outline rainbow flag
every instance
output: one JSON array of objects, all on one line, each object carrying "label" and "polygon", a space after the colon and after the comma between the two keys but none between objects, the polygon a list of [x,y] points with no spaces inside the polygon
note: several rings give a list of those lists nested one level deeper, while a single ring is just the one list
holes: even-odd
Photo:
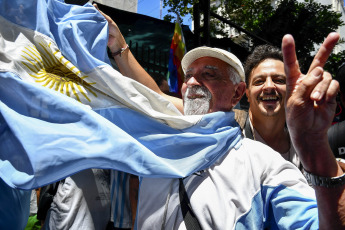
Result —
[{"label": "rainbow flag", "polygon": [[180,23],[179,17],[177,14],[177,19],[175,25],[174,33],[171,44],[170,49],[169,59],[168,74],[168,82],[170,90],[170,92],[174,92],[181,96],[181,94],[180,90],[183,82],[184,76],[184,74],[181,65],[181,61],[183,57],[186,52],[185,41]]}]

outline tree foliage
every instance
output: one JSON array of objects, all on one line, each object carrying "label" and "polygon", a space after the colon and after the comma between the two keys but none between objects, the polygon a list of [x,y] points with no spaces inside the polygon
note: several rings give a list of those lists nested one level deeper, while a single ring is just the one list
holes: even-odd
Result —
[{"label": "tree foliage", "polygon": [[[343,25],[343,22],[340,20],[341,14],[331,10],[331,5],[321,5],[320,3],[312,2],[300,3],[295,0],[282,0],[271,16],[259,23],[257,28],[253,30],[254,33],[266,40],[279,47],[280,47],[282,37],[286,34],[290,34],[294,37],[296,44],[297,55],[299,58],[301,68],[309,66],[312,59],[311,55],[315,52],[315,45],[320,45],[328,34],[333,31],[336,31],[339,26]],[[254,46],[259,44],[262,42],[254,41]]]},{"label": "tree foliage", "polygon": [[163,0],[163,6],[164,8],[168,7],[168,13],[165,17],[164,15],[164,20],[171,21],[175,18],[175,13],[177,13],[182,17],[186,16],[187,15],[193,15],[193,5],[199,2],[199,0]]},{"label": "tree foliage", "polygon": [[[341,20],[341,14],[332,11],[331,5],[323,5],[312,0],[305,0],[305,2],[299,2],[296,0],[280,0],[275,8],[271,5],[271,0],[221,0],[219,5],[213,5],[212,11],[235,23],[248,31],[253,33],[274,45],[280,47],[282,37],[286,34],[292,34],[295,39],[297,52],[302,69],[310,64],[312,57],[311,57],[315,50],[315,45],[319,45],[330,32],[335,31],[344,24]],[[169,12],[177,12],[182,16],[193,13],[192,5],[198,3],[202,4],[203,0],[164,0],[164,7],[170,7]],[[211,36],[221,35],[229,38],[229,31],[226,29],[227,25],[212,17],[210,22],[211,32]],[[263,42],[252,38],[247,37],[255,47]],[[336,62],[332,59],[335,66]],[[337,67],[328,67],[334,69]]]},{"label": "tree foliage", "polygon": [[324,69],[329,72],[333,74],[332,75],[334,78],[337,71],[341,64],[345,62],[345,50],[341,51],[336,54],[332,53],[328,60],[328,61],[325,66]]},{"label": "tree foliage", "polygon": [[249,0],[221,0],[221,6],[225,7],[219,7],[219,12],[223,17],[227,18],[233,22],[249,31],[253,31],[258,28],[259,24],[263,21],[271,16],[273,12],[273,8],[271,4],[271,0],[261,0],[257,1]]}]

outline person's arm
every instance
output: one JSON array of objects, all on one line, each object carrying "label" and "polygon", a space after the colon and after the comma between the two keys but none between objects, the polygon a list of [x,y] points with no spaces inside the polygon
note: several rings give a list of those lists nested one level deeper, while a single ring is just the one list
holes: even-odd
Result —
[{"label": "person's arm", "polygon": [[[336,95],[339,89],[339,83],[332,79],[330,74],[323,71],[323,67],[339,38],[338,33],[331,33],[326,39],[320,48],[311,65],[307,75],[303,75],[300,71],[295,51],[295,44],[291,35],[284,36],[282,43],[282,48],[284,59],[285,70],[287,78],[286,117],[288,127],[292,140],[301,160],[303,166],[306,171],[315,175],[325,177],[335,177],[345,174],[337,162],[332,152],[328,142],[327,131],[331,124],[336,106]],[[345,229],[345,185],[335,187],[329,188],[322,186],[314,186],[316,195],[319,213],[319,221],[320,229]]]},{"label": "person's arm", "polygon": [[[120,71],[123,75],[131,78],[137,81],[156,92],[171,102],[183,113],[183,104],[182,99],[171,96],[166,94],[162,92],[154,80],[142,67],[137,61],[131,52],[130,49],[126,49],[120,56],[120,54],[113,56],[114,59]],[[122,48],[126,48],[127,45],[125,40],[118,27],[114,21],[107,15],[98,9],[96,4],[93,4],[105,18],[108,22],[109,26],[109,31],[108,46],[110,50],[113,54],[117,52]]]}]

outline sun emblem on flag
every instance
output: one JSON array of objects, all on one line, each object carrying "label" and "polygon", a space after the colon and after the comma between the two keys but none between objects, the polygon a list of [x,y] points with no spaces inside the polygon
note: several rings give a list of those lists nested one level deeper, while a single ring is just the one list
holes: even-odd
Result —
[{"label": "sun emblem on flag", "polygon": [[39,51],[35,45],[25,47],[22,56],[26,61],[22,61],[22,64],[30,71],[29,75],[33,78],[35,82],[73,98],[80,102],[84,101],[81,97],[85,98],[88,102],[92,102],[89,96],[91,94],[97,98],[97,94],[92,89],[91,85],[97,83],[89,83],[84,80],[89,76],[84,75],[69,61],[64,57],[58,49],[54,51],[49,47],[53,44],[52,43],[46,44],[39,42]]}]

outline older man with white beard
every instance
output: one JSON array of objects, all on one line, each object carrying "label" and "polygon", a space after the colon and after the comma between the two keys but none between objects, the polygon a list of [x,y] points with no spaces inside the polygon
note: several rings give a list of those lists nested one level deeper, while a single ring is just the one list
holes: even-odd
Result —
[{"label": "older man with white beard", "polygon": [[190,115],[203,114],[220,111],[230,111],[238,102],[244,93],[245,88],[243,68],[239,59],[229,52],[221,49],[206,47],[199,47],[187,53],[182,61],[182,67],[185,73],[185,79],[181,91],[183,96],[184,110],[184,115]]},{"label": "older man with white beard", "polygon": [[[184,114],[187,115],[195,115],[206,114],[209,110],[210,106],[211,94],[207,89],[206,87],[202,86],[195,86],[193,87],[187,88],[186,92],[183,98],[184,104]],[[199,95],[196,97],[197,96],[192,97],[191,95]]]}]

